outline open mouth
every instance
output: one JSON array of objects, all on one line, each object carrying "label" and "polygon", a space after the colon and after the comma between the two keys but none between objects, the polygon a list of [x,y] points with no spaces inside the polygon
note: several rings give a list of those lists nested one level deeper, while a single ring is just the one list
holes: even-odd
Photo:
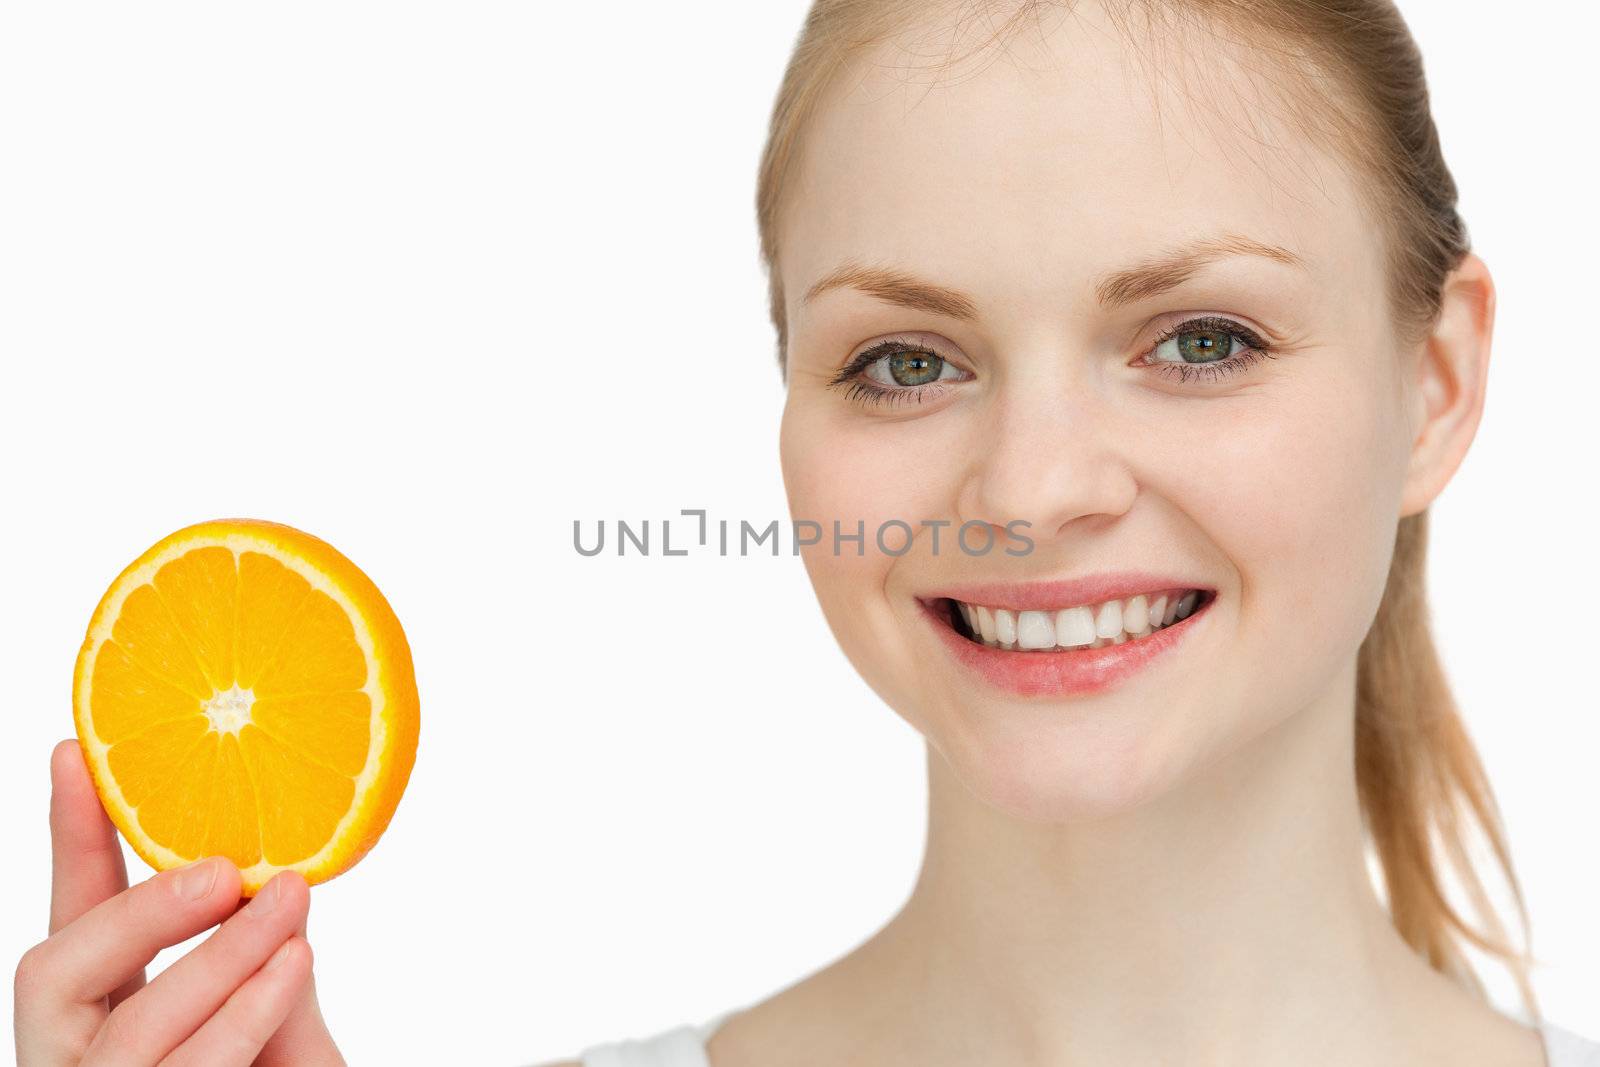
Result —
[{"label": "open mouth", "polygon": [[954,631],[974,643],[993,649],[1028,652],[1056,652],[1109,647],[1143,640],[1200,612],[1215,598],[1214,590],[1174,588],[1101,602],[1044,609],[1012,609],[942,598],[929,605]]}]

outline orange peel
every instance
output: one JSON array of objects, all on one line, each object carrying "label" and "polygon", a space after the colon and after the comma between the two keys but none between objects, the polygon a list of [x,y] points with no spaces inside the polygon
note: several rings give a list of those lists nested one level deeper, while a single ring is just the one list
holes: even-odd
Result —
[{"label": "orange peel", "polygon": [[82,750],[104,807],[133,849],[159,871],[218,854],[237,865],[248,897],[280,870],[297,870],[312,884],[345,872],[374,846],[395,812],[414,763],[421,719],[410,650],[399,621],[375,583],[328,543],[290,526],[254,519],[224,519],[188,526],[155,543],[116,578],[93,613],[76,665],[73,694],[74,718]]}]

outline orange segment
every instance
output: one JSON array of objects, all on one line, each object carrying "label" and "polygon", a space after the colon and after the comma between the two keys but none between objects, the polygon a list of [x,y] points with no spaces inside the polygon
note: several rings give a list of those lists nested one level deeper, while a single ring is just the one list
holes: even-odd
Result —
[{"label": "orange segment", "polygon": [[353,779],[296,752],[261,729],[246,727],[239,738],[246,766],[258,787],[261,803],[261,834],[263,851],[271,864],[289,866],[311,855],[330,837],[339,821],[349,809],[353,792]]},{"label": "orange segment", "polygon": [[361,571],[325,542],[290,527],[254,520],[221,520],[179,530],[148,550],[113,582],[91,620],[75,673],[74,708],[78,736],[104,806],[135,851],[160,870],[210,855],[224,855],[240,867],[247,896],[282,869],[298,869],[311,883],[328,879],[351,866],[372,847],[391,819],[414,763],[419,714],[409,648],[387,600]]},{"label": "orange segment", "polygon": [[118,616],[113,631],[113,638],[129,659],[137,663],[147,672],[199,699],[204,699],[211,691],[211,686],[194,655],[178,631],[170,611],[153,585],[143,585],[131,591]]},{"label": "orange segment", "polygon": [[159,723],[179,718],[191,718],[202,714],[203,701],[192,693],[177,688],[134,663],[119,644],[108,640],[95,658],[93,677],[94,688],[97,695],[97,731],[104,742],[114,743]]},{"label": "orange segment", "polygon": [[364,692],[356,692],[258,698],[252,708],[253,724],[298,753],[329,766],[347,777],[356,777],[365,764],[370,743],[370,701]]},{"label": "orange segment", "polygon": [[156,841],[164,843],[176,854],[197,857],[207,854],[205,834],[212,783],[219,744],[215,732],[208,731],[166,779],[137,809],[140,826]]},{"label": "orange segment", "polygon": [[241,754],[239,735],[222,734],[220,740],[209,807],[211,818],[207,828],[206,848],[209,852],[228,856],[242,868],[254,865],[261,860],[261,826],[255,791]]},{"label": "orange segment", "polygon": [[207,734],[209,727],[204,716],[192,715],[159,723],[140,733],[112,745],[107,754],[111,769],[128,804],[137,808],[184,767]]},{"label": "orange segment", "polygon": [[292,623],[297,610],[312,590],[310,583],[276,560],[259,552],[245,551],[240,556],[240,596],[247,609],[240,614],[237,653],[238,682],[241,688],[253,688],[257,679],[278,650]]},{"label": "orange segment", "polygon": [[220,690],[231,687],[234,677],[234,639],[238,578],[235,554],[226,547],[194,548],[160,567],[152,583],[171,615],[177,630],[212,688]]},{"label": "orange segment", "polygon": [[365,685],[368,664],[356,639],[349,614],[325,593],[313,589],[301,604],[278,648],[251,688],[259,695],[350,692]]}]

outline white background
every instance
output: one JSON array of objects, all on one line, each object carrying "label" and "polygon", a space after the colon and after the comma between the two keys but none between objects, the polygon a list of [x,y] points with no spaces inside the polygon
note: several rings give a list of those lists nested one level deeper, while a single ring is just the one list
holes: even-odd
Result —
[{"label": "white background", "polygon": [[[771,100],[805,5],[800,3],[7,5],[0,19],[0,556],[3,560],[0,953],[10,963],[43,934],[48,902],[47,752],[71,732],[70,670],[91,609],[118,569],[170,529],[213,516],[250,515],[285,521],[331,540],[379,582],[407,628],[425,716],[415,774],[390,831],[366,861],[314,893],[310,928],[326,1017],[352,1063],[529,1063],[752,1003],[870,935],[909,891],[921,850],[923,777],[921,742],[854,675],[828,635],[798,560],[579,556],[571,548],[571,520],[661,518],[693,506],[733,520],[784,518],[775,431],[782,401],[752,218],[755,170]],[[1600,888],[1593,556],[1594,252],[1593,53],[1600,16],[1556,0],[1516,6],[1404,1],[1430,67],[1437,116],[1476,247],[1497,274],[1500,304],[1488,410],[1475,449],[1437,506],[1431,583],[1446,661],[1503,807],[1543,958],[1536,982],[1549,1017],[1600,1038]]]}]

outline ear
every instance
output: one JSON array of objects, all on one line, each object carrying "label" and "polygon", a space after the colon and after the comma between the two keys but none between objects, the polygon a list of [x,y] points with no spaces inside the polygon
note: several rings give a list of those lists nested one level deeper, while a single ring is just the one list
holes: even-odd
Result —
[{"label": "ear", "polygon": [[1409,412],[1412,435],[1412,446],[1401,502],[1401,516],[1416,514],[1428,507],[1459,467],[1476,432],[1483,409],[1495,309],[1495,288],[1487,267],[1475,253],[1470,253],[1445,280],[1437,322],[1418,354],[1410,389]]}]

